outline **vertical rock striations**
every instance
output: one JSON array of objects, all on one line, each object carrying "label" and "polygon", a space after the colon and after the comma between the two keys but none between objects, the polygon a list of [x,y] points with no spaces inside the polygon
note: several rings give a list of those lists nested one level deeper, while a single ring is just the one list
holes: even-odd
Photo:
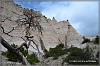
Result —
[{"label": "vertical rock striations", "polygon": [[[48,19],[44,16],[41,17],[41,21],[40,23],[43,28],[43,33],[42,37],[37,31],[31,31],[31,33],[34,37],[35,42],[37,43],[42,53],[42,50],[46,48],[47,49],[52,48],[50,47],[55,47],[57,45],[62,42],[62,44],[63,42],[66,48],[71,46],[72,45],[80,47],[79,46],[80,42],[81,44],[82,39],[81,37],[73,27],[71,24],[69,24],[68,20],[64,21],[57,22],[57,20],[53,17],[52,21],[51,19]],[[17,26],[19,24],[15,22],[17,21],[16,20],[22,17],[19,15],[23,15],[23,8],[18,6],[17,4],[13,3],[13,1],[7,0],[8,1],[11,1],[9,2],[2,2],[2,5],[0,5],[1,10],[0,11],[0,17],[3,17],[1,18],[0,19],[0,25],[1,23],[4,28],[6,32],[9,32],[12,28]],[[19,45],[24,41],[20,38],[18,37],[22,37],[25,36],[25,27],[23,26],[22,26],[15,28],[16,29],[12,32],[10,34],[14,36],[18,36],[16,37],[10,37],[2,33],[2,30],[0,29],[2,37],[5,39],[7,39],[5,40],[11,44],[12,43],[14,43]],[[5,19],[6,19],[4,23],[3,21],[2,23],[2,19],[3,20]],[[32,50],[32,48],[29,49]],[[2,1],[7,1],[5,0]],[[10,18],[8,19],[5,18]]]}]

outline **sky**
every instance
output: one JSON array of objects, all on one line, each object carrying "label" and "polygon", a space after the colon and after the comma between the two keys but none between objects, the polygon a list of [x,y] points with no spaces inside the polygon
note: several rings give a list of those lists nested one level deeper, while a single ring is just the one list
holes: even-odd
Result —
[{"label": "sky", "polygon": [[98,1],[44,1],[40,0],[34,1],[36,0],[32,1],[34,0],[17,0],[17,1],[15,0],[15,4],[16,3],[20,5],[25,8],[28,8],[33,9],[39,11],[41,11],[42,14],[51,19],[53,18],[51,17],[56,17],[54,18],[58,21],[69,20],[70,23],[77,31],[78,32],[82,35],[93,36],[98,35],[98,32],[99,28],[98,30],[99,24],[98,26],[99,22],[99,5]]}]

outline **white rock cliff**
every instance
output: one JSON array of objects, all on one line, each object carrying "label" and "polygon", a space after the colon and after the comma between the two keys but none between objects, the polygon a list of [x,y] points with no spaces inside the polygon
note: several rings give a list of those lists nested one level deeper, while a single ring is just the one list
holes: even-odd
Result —
[{"label": "white rock cliff", "polygon": [[[50,49],[48,48],[54,47],[60,43],[62,42],[62,44],[63,42],[66,48],[66,44],[69,48],[72,45],[79,47],[80,47],[81,41],[82,43],[82,38],[80,34],[75,30],[67,20],[65,21],[63,21],[57,22],[56,19],[53,18],[53,20],[49,19],[45,18],[47,17],[42,16],[41,18],[41,22],[40,23],[43,28],[43,35],[41,36],[44,44],[45,48]],[[11,0],[3,0],[3,1],[0,6],[0,23],[4,28],[6,32],[9,32],[12,28],[16,26],[18,24],[15,22],[19,17],[20,19],[19,15],[23,15],[23,8],[22,8],[18,6]],[[11,44],[13,43],[19,45],[23,42],[25,42],[20,38],[19,37],[25,36],[25,31],[23,30],[25,30],[24,26],[20,27],[17,27],[14,31],[9,34],[15,36],[18,36],[16,37],[10,37],[2,33],[2,29],[0,29],[0,33],[5,40]],[[37,36],[41,35],[36,31],[31,31],[31,33],[34,37],[34,41],[38,44],[40,50],[41,50],[41,46],[39,41],[39,37]],[[2,22],[2,20],[7,19],[5,18],[9,17],[10,18],[4,21],[6,22]],[[32,51],[32,47],[30,47],[31,52]]]}]

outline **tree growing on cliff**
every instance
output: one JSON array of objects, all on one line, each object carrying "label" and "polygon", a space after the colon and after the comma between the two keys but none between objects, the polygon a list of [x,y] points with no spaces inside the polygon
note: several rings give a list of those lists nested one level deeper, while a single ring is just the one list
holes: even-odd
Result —
[{"label": "tree growing on cliff", "polygon": [[[7,50],[15,54],[18,58],[18,61],[19,59],[22,63],[22,64],[26,65],[26,63],[23,57],[23,56],[19,50],[24,46],[25,46],[28,51],[29,46],[31,46],[38,51],[40,53],[38,46],[34,41],[35,40],[30,39],[34,37],[34,36],[31,35],[30,31],[37,30],[38,30],[38,31],[42,36],[42,28],[40,24],[40,22],[41,14],[38,12],[31,9],[24,9],[23,11],[23,15],[19,15],[19,20],[18,18],[15,22],[17,23],[17,26],[12,28],[12,29],[7,32],[5,32],[5,29],[2,25],[2,23],[6,21],[7,20],[14,21],[8,18],[10,17],[8,17],[0,21],[0,29],[2,30],[3,34],[7,35],[11,37],[16,37],[18,36],[14,36],[10,34],[10,33],[14,31],[15,29],[16,28],[20,26],[24,26],[23,25],[25,26],[25,32],[26,30],[25,34],[26,33],[24,37],[25,38],[21,37],[18,38],[24,39],[22,40],[25,42],[21,44],[22,45],[17,48],[12,47],[3,37],[4,36],[0,35],[0,44],[2,44],[5,48],[9,49]],[[36,47],[37,48],[34,48],[35,47],[31,45],[31,41]],[[28,40],[28,44],[27,42]]]}]

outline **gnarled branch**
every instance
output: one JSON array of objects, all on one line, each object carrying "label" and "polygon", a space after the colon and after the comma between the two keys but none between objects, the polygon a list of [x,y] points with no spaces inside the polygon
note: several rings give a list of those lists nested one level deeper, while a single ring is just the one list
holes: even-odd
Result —
[{"label": "gnarled branch", "polygon": [[12,47],[0,36],[0,44],[1,44],[11,52],[17,55],[18,59],[22,62],[23,65],[26,65],[26,63],[24,59],[23,58],[23,57],[19,51],[16,51],[16,49]]}]

